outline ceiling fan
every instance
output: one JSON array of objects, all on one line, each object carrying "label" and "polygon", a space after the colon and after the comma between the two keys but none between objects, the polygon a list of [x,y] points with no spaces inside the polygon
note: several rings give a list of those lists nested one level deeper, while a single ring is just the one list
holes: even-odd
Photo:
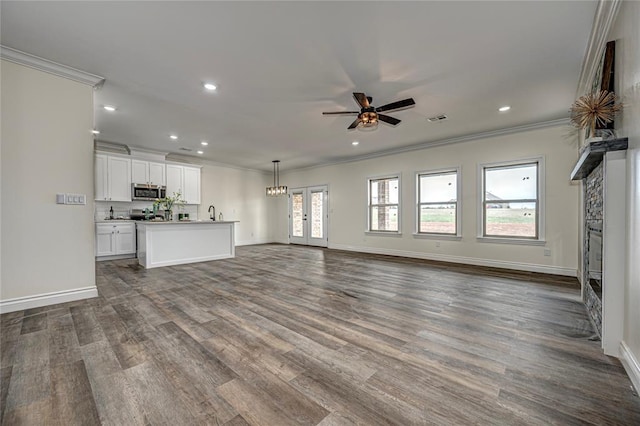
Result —
[{"label": "ceiling fan", "polygon": [[402,121],[396,118],[383,114],[379,112],[383,112],[407,108],[415,105],[415,101],[411,98],[406,99],[394,102],[378,107],[371,106],[372,98],[367,96],[363,93],[356,93],[352,93],[356,101],[361,107],[360,111],[323,112],[323,115],[348,115],[357,114],[358,116],[354,122],[347,129],[353,129],[358,128],[362,129],[369,128],[374,128],[378,125],[378,121],[382,121],[395,126]]}]

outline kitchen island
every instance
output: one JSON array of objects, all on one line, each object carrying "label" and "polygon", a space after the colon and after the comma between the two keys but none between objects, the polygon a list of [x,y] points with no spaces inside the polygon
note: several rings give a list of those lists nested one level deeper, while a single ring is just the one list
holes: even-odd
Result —
[{"label": "kitchen island", "polygon": [[137,252],[139,264],[147,269],[158,267],[215,260],[235,257],[234,225],[235,221],[141,221],[136,223],[137,229]]}]

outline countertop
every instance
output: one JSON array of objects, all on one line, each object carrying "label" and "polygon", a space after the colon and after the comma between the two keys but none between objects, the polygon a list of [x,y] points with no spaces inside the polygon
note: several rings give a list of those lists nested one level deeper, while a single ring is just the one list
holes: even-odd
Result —
[{"label": "countertop", "polygon": [[140,225],[193,225],[214,224],[230,224],[240,222],[238,221],[221,221],[201,220],[196,221],[135,221]]},{"label": "countertop", "polygon": [[103,220],[95,220],[95,223],[99,224],[110,223],[114,223],[131,222],[135,222],[134,220],[130,219],[107,219]]}]

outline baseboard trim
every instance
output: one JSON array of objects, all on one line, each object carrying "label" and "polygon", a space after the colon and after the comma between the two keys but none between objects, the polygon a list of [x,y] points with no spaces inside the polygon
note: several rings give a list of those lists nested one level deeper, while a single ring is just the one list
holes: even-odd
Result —
[{"label": "baseboard trim", "polygon": [[62,303],[70,302],[89,298],[98,297],[98,291],[96,286],[87,287],[63,291],[47,293],[36,295],[4,300],[0,301],[0,314],[45,306]]},{"label": "baseboard trim", "polygon": [[96,256],[95,260],[98,262],[105,261],[115,260],[128,259],[132,258],[135,259],[136,257],[136,253],[131,253],[129,254],[114,255],[102,256]]},{"label": "baseboard trim", "polygon": [[640,392],[640,364],[636,358],[633,353],[623,340],[620,344],[620,360],[632,383],[636,391],[636,392]]},{"label": "baseboard trim", "polygon": [[270,240],[264,239],[257,239],[255,240],[236,241],[235,244],[237,246],[258,245],[259,244],[267,244],[271,242]]},{"label": "baseboard trim", "polygon": [[369,247],[354,246],[330,243],[329,248],[334,249],[359,252],[421,259],[464,264],[522,271],[576,277],[578,273],[576,269],[553,266],[542,265],[496,260],[476,258],[411,251]]}]

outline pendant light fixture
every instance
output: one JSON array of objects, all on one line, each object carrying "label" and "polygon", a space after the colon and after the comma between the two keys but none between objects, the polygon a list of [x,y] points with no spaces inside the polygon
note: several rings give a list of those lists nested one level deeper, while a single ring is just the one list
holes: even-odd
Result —
[{"label": "pendant light fixture", "polygon": [[280,160],[273,160],[274,176],[274,182],[273,186],[266,188],[266,196],[278,196],[287,195],[287,190],[288,192],[287,186],[280,186],[279,181],[279,166]]}]

